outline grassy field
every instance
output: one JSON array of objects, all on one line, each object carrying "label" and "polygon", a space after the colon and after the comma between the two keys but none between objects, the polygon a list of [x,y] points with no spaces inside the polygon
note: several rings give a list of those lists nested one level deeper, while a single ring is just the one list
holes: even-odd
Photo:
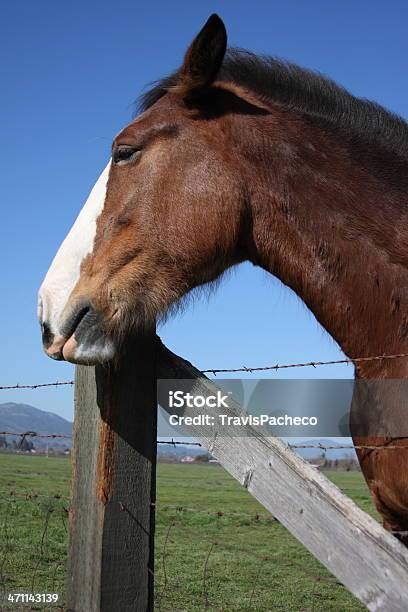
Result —
[{"label": "grassy field", "polygon": [[[227,610],[232,611],[336,611],[363,610],[362,606],[304,548],[218,465],[158,464],[158,483],[156,542],[156,609],[163,611]],[[11,592],[58,592],[63,603],[67,536],[67,515],[70,469],[69,459],[0,454],[0,598]],[[375,516],[366,486],[359,472],[333,472],[326,474],[363,508]],[[0,609],[25,609],[14,604]],[[44,605],[37,606],[31,609],[46,610]]]}]

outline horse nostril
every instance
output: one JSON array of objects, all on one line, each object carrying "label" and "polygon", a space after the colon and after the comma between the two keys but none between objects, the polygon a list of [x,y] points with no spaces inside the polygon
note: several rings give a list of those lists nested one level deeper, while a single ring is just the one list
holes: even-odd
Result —
[{"label": "horse nostril", "polygon": [[45,349],[49,348],[52,344],[54,339],[54,335],[51,331],[50,327],[49,326],[46,322],[43,322],[41,328],[42,326],[42,341],[45,348]]}]

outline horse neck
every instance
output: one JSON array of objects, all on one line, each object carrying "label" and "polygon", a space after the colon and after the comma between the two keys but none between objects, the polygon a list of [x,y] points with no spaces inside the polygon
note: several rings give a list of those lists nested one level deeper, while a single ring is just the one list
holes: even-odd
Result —
[{"label": "horse neck", "polygon": [[[354,145],[304,119],[277,112],[267,119],[259,119],[263,129],[262,152],[254,144],[251,153],[257,161],[248,180],[253,228],[252,260],[273,274],[296,292],[350,358],[408,352],[408,258],[407,190],[408,164],[403,164],[404,172],[400,184],[393,165],[387,170],[388,158],[376,155],[376,168],[368,165],[373,156],[371,151],[357,150]],[[359,363],[356,375],[371,377],[408,377],[408,359]]]}]

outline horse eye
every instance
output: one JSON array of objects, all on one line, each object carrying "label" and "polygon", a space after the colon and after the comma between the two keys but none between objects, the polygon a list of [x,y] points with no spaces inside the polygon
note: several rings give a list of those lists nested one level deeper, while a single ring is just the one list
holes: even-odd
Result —
[{"label": "horse eye", "polygon": [[141,154],[141,150],[127,145],[121,145],[116,148],[113,153],[113,162],[118,165],[123,165],[133,160]]}]

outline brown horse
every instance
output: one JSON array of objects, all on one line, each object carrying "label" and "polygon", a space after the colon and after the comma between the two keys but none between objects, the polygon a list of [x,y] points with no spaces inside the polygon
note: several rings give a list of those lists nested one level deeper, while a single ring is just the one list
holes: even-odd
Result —
[{"label": "brown horse", "polygon": [[[114,139],[111,160],[53,262],[40,291],[39,312],[46,352],[52,358],[91,364],[113,359],[124,334],[148,327],[193,288],[215,280],[228,268],[246,260],[269,271],[294,290],[350,358],[408,352],[408,126],[404,121],[371,102],[354,97],[328,79],[287,63],[237,50],[226,51],[226,32],[222,21],[213,14],[192,43],[179,70],[161,81],[142,98],[141,114]],[[388,530],[408,530],[408,440],[398,439],[401,450],[360,450],[359,459],[374,499]],[[408,373],[408,359],[356,362],[356,376],[365,379],[405,379]],[[390,442],[374,435],[364,443]]]}]

